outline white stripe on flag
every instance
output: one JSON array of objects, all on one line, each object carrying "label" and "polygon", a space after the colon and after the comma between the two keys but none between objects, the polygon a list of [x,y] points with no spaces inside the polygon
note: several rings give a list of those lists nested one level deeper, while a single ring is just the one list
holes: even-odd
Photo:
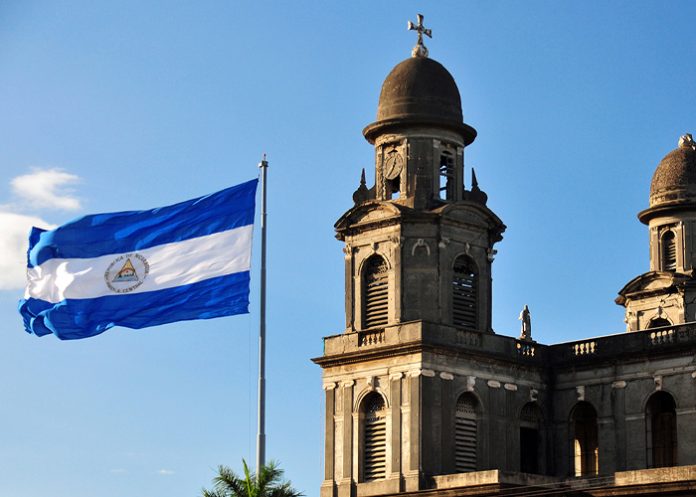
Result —
[{"label": "white stripe on flag", "polygon": [[[76,259],[51,259],[27,271],[28,281],[25,298],[34,298],[56,304],[65,299],[82,299],[127,293],[140,293],[164,289],[198,282],[211,278],[250,270],[253,224],[239,228],[123,254],[111,254],[94,258]],[[114,281],[126,264],[131,259],[136,275],[122,282]],[[145,274],[145,263],[149,272]]]}]

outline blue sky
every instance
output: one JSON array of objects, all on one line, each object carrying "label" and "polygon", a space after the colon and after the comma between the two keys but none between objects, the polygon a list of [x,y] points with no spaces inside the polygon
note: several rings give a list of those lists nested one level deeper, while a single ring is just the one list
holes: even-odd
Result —
[{"label": "blue sky", "polygon": [[627,1],[271,2],[4,1],[0,4],[0,172],[0,495],[69,497],[192,496],[210,482],[218,463],[240,467],[241,458],[254,459],[258,288],[253,285],[251,315],[169,325],[143,330],[114,329],[94,339],[70,342],[24,334],[15,304],[22,293],[21,244],[27,224],[58,225],[85,213],[149,208],[199,196],[255,177],[262,152],[269,156],[268,455],[279,460],[295,484],[309,496],[317,496],[322,476],[322,397],[320,369],[308,360],[321,354],[323,336],[343,331],[343,256],[332,225],[349,206],[363,166],[373,181],[373,153],[360,131],[374,120],[380,85],[390,69],[409,54],[415,38],[405,25],[421,11],[435,38],[426,41],[432,57],[445,65],[459,83],[465,119],[480,135],[467,151],[466,168],[473,166],[491,207],[508,226],[494,265],[494,329],[500,334],[517,335],[519,310],[527,303],[532,311],[534,338],[549,343],[623,331],[623,312],[612,300],[627,281],[648,269],[647,231],[635,214],[647,206],[649,185],[655,166],[685,132],[696,132],[695,3]]}]

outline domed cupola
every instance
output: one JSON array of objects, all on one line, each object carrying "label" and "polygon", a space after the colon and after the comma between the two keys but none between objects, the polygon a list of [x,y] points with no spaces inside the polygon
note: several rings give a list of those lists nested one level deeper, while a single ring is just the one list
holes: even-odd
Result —
[{"label": "domed cupola", "polygon": [[656,169],[653,176],[650,189],[649,208],[639,214],[640,220],[647,224],[650,219],[661,212],[687,207],[696,208],[696,145],[691,134],[685,134],[679,140],[678,147],[670,152],[661,160]]},{"label": "domed cupola", "polygon": [[377,120],[364,128],[363,133],[367,141],[375,147],[375,187],[369,190],[363,182],[354,195],[355,204],[370,200],[393,200],[402,205],[421,210],[434,208],[444,203],[470,200],[485,204],[485,198],[472,178],[472,191],[466,191],[464,187],[464,149],[473,142],[477,134],[474,128],[464,123],[460,94],[453,77],[444,66],[428,57],[428,50],[423,43],[423,36],[433,37],[431,31],[422,25],[423,17],[419,15],[417,24],[409,23],[409,29],[417,31],[418,41],[412,52],[412,57],[397,64],[387,76],[382,85],[377,112]]},{"label": "domed cupola", "polygon": [[435,126],[450,129],[461,134],[465,145],[471,144],[476,136],[476,130],[463,122],[460,94],[453,77],[439,62],[423,56],[415,56],[401,62],[393,68],[383,83],[379,100],[377,115],[377,121],[367,126],[363,132],[370,143],[374,143],[375,137],[386,131],[415,126]]}]

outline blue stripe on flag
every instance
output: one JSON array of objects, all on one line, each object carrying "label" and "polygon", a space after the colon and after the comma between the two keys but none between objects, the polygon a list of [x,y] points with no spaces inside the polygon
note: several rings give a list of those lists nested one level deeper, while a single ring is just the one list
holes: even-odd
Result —
[{"label": "blue stripe on flag", "polygon": [[37,266],[52,258],[91,258],[109,254],[130,252],[232,229],[253,224],[256,187],[258,180],[253,180],[209,195],[173,205],[145,211],[130,211],[83,216],[50,232],[36,228],[31,231],[28,258],[28,268]]},{"label": "blue stripe on flag", "polygon": [[197,283],[149,292],[108,296],[91,299],[68,299],[56,304],[32,298],[20,301],[19,309],[24,318],[25,328],[36,335],[41,336],[52,333],[62,340],[80,339],[95,336],[115,326],[121,326],[136,329],[184,320],[205,319],[248,312],[250,271],[245,271],[228,275],[208,279]]}]

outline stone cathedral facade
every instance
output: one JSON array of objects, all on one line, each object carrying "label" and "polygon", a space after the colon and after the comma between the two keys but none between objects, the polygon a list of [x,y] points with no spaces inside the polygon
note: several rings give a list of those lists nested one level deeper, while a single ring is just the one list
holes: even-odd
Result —
[{"label": "stone cathedral facade", "polygon": [[[491,320],[492,264],[506,226],[487,205],[487,197],[465,166],[466,149],[476,138],[476,130],[464,122],[458,86],[446,68],[429,57],[421,36],[431,34],[418,22],[419,40],[411,57],[396,65],[382,85],[376,120],[362,132],[375,151],[375,185],[368,189],[364,175],[353,197],[354,204],[336,223],[337,238],[345,244],[345,331],[325,338],[323,355],[313,360],[322,367],[325,396],[325,466],[321,497],[348,497],[405,494],[428,490],[428,495],[514,495],[513,489],[547,491],[543,495],[696,495],[696,444],[696,182],[696,146],[689,134],[660,162],[653,177],[648,208],[638,215],[649,231],[650,270],[627,283],[615,301],[626,308],[627,333],[553,345],[536,343],[529,332],[517,338],[495,334]],[[465,189],[465,171],[471,179]]]}]

